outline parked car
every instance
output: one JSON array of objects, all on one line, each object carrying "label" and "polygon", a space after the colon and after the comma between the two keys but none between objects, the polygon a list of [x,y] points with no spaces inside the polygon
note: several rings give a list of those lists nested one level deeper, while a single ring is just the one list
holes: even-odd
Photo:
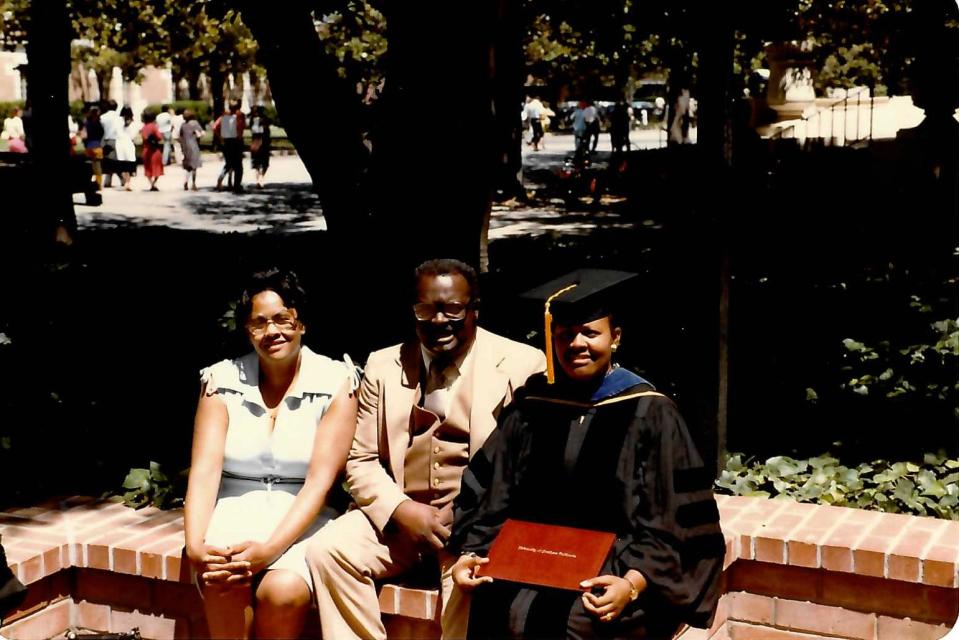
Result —
[{"label": "parked car", "polygon": [[644,100],[633,100],[630,104],[632,114],[632,127],[648,125],[654,118],[653,114],[655,106],[652,102]]},{"label": "parked car", "polygon": [[593,104],[597,109],[600,117],[603,122],[608,122],[610,111],[615,107],[616,103],[615,101],[597,101]]}]

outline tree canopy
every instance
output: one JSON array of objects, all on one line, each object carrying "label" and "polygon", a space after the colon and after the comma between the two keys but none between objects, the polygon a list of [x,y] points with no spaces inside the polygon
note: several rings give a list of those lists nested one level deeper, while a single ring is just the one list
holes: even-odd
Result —
[{"label": "tree canopy", "polygon": [[[554,93],[630,95],[637,79],[650,76],[695,79],[701,38],[714,24],[702,24],[703,8],[691,0],[650,3],[634,0],[522,0],[520,14],[526,74],[535,83],[550,87]],[[186,78],[194,86],[200,74],[220,80],[225,74],[264,70],[256,55],[258,45],[237,10],[239,4],[226,0],[68,0],[73,35],[82,45],[73,47],[75,60],[103,75],[115,66],[131,81],[145,65],[171,65],[174,78]],[[722,9],[736,33],[732,73],[742,75],[764,64],[763,45],[770,41],[806,42],[813,55],[818,89],[864,85],[875,87],[879,93],[904,91],[912,55],[909,31],[913,3],[909,0],[775,0],[763,3],[738,3]],[[307,4],[325,52],[335,58],[340,76],[352,82],[361,93],[383,80],[383,60],[388,48],[387,25],[382,0],[316,0]],[[12,48],[23,44],[29,24],[29,0],[0,0],[0,47]]]},{"label": "tree canopy", "polygon": [[[68,0],[67,6],[73,42],[72,53],[74,61],[94,70],[102,82],[117,66],[126,80],[136,80],[144,67],[152,65],[162,67],[170,63],[174,78],[187,78],[194,86],[201,73],[213,77],[256,69],[256,43],[236,10],[220,0]],[[0,0],[0,46],[10,49],[25,45],[30,28],[29,0]]]},{"label": "tree canopy", "polygon": [[377,85],[383,78],[382,58],[387,50],[386,19],[382,10],[370,2],[359,2],[352,0],[341,0],[335,3],[323,3],[314,10],[314,18],[318,34],[323,43],[325,52],[335,58],[338,64],[338,74],[342,77],[364,87]]}]

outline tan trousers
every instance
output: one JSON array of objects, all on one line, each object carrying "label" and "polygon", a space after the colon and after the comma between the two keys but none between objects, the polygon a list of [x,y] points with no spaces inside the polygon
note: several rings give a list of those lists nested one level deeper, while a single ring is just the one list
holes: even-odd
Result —
[{"label": "tan trousers", "polygon": [[[307,562],[313,578],[323,639],[346,640],[352,638],[379,640],[386,638],[386,631],[380,615],[377,591],[373,581],[398,575],[417,562],[418,550],[398,536],[382,536],[360,510],[353,510],[334,520],[313,536],[307,550]],[[469,597],[454,586],[451,569],[457,557],[440,550],[438,557],[441,573],[441,625],[443,640],[465,638],[469,609]]]}]

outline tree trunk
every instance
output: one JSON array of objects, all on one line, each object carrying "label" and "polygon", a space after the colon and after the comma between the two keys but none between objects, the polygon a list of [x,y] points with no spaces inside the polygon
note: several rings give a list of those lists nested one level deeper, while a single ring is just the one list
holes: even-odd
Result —
[{"label": "tree trunk", "polygon": [[[525,62],[522,47],[522,26],[520,9],[517,4],[508,0],[496,0],[496,27],[490,52],[490,66],[489,71],[492,82],[496,154],[497,159],[493,190],[504,199],[518,197],[525,200],[526,196],[522,176],[522,158],[521,149],[523,130],[521,110]],[[483,274],[489,270],[488,235],[491,213],[491,202],[485,209],[480,238],[478,267]]]},{"label": "tree trunk", "polygon": [[31,23],[27,48],[28,63],[27,76],[30,107],[28,135],[31,143],[29,159],[32,163],[29,181],[18,190],[28,198],[29,211],[23,211],[27,231],[38,248],[50,244],[58,237],[66,240],[64,229],[71,237],[76,231],[76,220],[72,202],[71,183],[64,177],[69,175],[68,86],[70,70],[70,27],[65,0],[51,0],[31,3]]},{"label": "tree trunk", "polygon": [[[272,93],[279,116],[289,137],[310,174],[315,190],[320,196],[328,228],[349,241],[354,230],[371,232],[367,225],[368,205],[361,184],[368,153],[362,143],[360,104],[352,86],[337,74],[336,60],[325,53],[315,29],[311,12],[303,3],[264,3],[253,0],[239,2],[244,20],[258,42],[260,59],[267,68]],[[305,66],[311,70],[307,77],[303,72]]]},{"label": "tree trunk", "polygon": [[701,6],[702,24],[708,24],[710,28],[701,30],[697,35],[696,47],[699,52],[699,72],[697,76],[697,145],[704,161],[719,171],[728,170],[731,158],[729,147],[731,132],[729,87],[734,55],[733,29],[727,16],[728,11],[722,9],[721,5],[708,3]]},{"label": "tree trunk", "polygon": [[[385,62],[387,81],[377,107],[381,115],[371,136],[374,151],[368,175],[364,173],[367,163],[362,139],[359,101],[352,86],[337,75],[336,61],[323,52],[309,9],[290,3],[269,6],[247,0],[240,2],[245,21],[258,41],[280,117],[310,173],[321,199],[330,230],[364,229],[364,245],[371,247],[370,228],[381,241],[369,249],[402,272],[429,257],[456,257],[478,265],[484,221],[488,215],[497,168],[505,164],[505,128],[519,108],[518,94],[509,95],[516,64],[499,63],[498,45],[510,42],[516,35],[497,26],[498,11],[506,16],[506,0],[471,0],[451,5],[436,1],[387,4],[386,13],[390,45]],[[470,30],[436,30],[434,16],[443,14],[448,24],[469,24]],[[443,152],[468,146],[472,150],[451,163]],[[311,82],[303,82],[302,67],[311,64]],[[501,66],[505,73],[502,80],[496,75]],[[367,212],[375,226],[368,226]],[[494,114],[503,113],[502,122]]]},{"label": "tree trunk", "polygon": [[495,122],[497,130],[498,158],[498,170],[495,188],[508,198],[515,196],[526,197],[522,182],[522,150],[523,123],[521,118],[524,80],[526,70],[524,54],[522,46],[523,28],[521,11],[517,3],[506,0],[497,0],[497,12],[491,71],[493,81]]},{"label": "tree trunk", "polygon": [[225,102],[224,97],[224,90],[225,76],[220,66],[220,60],[213,56],[210,61],[210,91],[212,100],[213,116],[215,118],[219,117],[224,111]]},{"label": "tree trunk", "polygon": [[196,65],[183,69],[184,76],[187,82],[187,99],[193,101],[202,99],[199,84],[200,72]]},{"label": "tree trunk", "polygon": [[[699,55],[696,96],[698,104],[696,113],[697,129],[696,155],[704,176],[708,176],[702,185],[703,190],[722,203],[734,201],[733,178],[731,171],[731,103],[729,93],[734,54],[733,30],[728,9],[718,4],[705,3],[698,7],[694,43]],[[704,372],[702,388],[715,388],[716,394],[705,418],[706,438],[705,457],[716,462],[718,473],[723,467],[727,445],[729,372],[730,295],[732,274],[727,215],[736,215],[729,208],[715,207],[703,201],[697,225],[709,231],[707,243],[713,245],[712,252],[707,250],[702,253],[714,259],[704,261],[702,278],[713,285],[705,290],[715,292],[715,297],[704,296],[703,314],[714,321],[714,343],[717,366],[712,375]]]},{"label": "tree trunk", "polygon": [[[374,209],[378,223],[389,229],[392,236],[402,239],[403,251],[394,257],[402,264],[409,265],[434,256],[456,257],[476,266],[479,262],[480,238],[491,200],[497,169],[503,162],[494,107],[497,15],[500,6],[498,0],[468,0],[452,4],[433,1],[389,3],[386,14],[390,46],[386,63],[386,84],[382,99],[385,116],[381,138],[375,140],[377,191],[382,197]],[[435,29],[435,17],[439,14],[448,25],[470,25],[470,29]],[[451,162],[446,154],[468,145],[470,151]],[[519,101],[505,108],[504,120],[519,109]]]},{"label": "tree trunk", "polygon": [[190,79],[189,83],[190,99],[193,100],[199,101],[204,99],[202,83],[202,73],[198,68],[191,71]]}]

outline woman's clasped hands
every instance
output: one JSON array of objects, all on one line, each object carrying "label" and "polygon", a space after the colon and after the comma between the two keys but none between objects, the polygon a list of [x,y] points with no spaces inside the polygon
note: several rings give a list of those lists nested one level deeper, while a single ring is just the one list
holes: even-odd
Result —
[{"label": "woman's clasped hands", "polygon": [[195,549],[187,548],[187,555],[196,572],[199,582],[205,587],[216,587],[225,588],[237,586],[248,586],[256,570],[256,564],[262,565],[263,560],[258,558],[251,558],[254,554],[250,553],[251,547],[263,545],[259,543],[245,542],[225,547],[219,547],[205,544]]}]

